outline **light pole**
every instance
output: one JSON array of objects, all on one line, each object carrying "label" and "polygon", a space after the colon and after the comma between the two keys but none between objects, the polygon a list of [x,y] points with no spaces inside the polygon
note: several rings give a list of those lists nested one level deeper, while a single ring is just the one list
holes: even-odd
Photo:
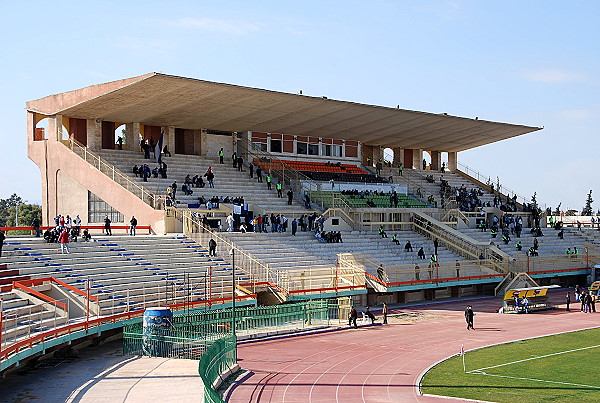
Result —
[{"label": "light pole", "polygon": [[22,202],[18,201],[15,206],[15,227],[17,227],[19,226],[18,221],[18,210],[19,206],[21,203]]},{"label": "light pole", "polygon": [[235,293],[235,249],[231,248],[229,252],[232,257],[232,333],[235,338],[236,334],[236,328],[235,319],[236,313],[235,308],[236,310]]}]

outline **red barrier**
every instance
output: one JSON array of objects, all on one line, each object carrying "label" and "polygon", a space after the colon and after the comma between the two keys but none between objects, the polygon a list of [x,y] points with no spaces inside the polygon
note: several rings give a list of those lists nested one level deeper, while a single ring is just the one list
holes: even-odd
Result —
[{"label": "red barrier", "polygon": [[570,272],[586,270],[590,270],[586,267],[582,268],[559,269],[551,270],[531,271],[526,272],[529,274],[540,274],[553,273]]},{"label": "red barrier", "polygon": [[[33,231],[35,227],[29,226],[22,226],[18,227],[0,227],[0,231]],[[92,230],[103,230],[105,229],[104,225],[80,225],[81,230],[85,229]],[[111,225],[111,230],[114,229],[118,230],[121,229],[129,231],[130,227],[129,225]],[[148,230],[150,235],[152,234],[152,230],[150,225],[139,225],[135,227],[138,230]],[[39,226],[40,230],[52,229],[56,226]]]},{"label": "red barrier", "polygon": [[505,277],[505,274],[493,274],[489,275],[472,276],[464,277],[459,277],[445,278],[435,279],[437,278],[422,280],[414,280],[410,281],[400,282],[387,283],[387,287],[393,286],[408,285],[414,285],[428,283],[436,283],[453,281],[470,280]]},{"label": "red barrier", "polygon": [[[63,326],[38,334],[27,339],[15,343],[4,349],[0,350],[0,360],[4,360],[24,349],[29,348],[36,344],[58,337],[78,331],[85,330],[99,326],[106,323],[113,323],[142,316],[146,308],[118,314]],[[167,306],[175,310],[181,307],[193,307],[203,305],[208,306],[213,303],[218,302],[226,302],[231,300],[231,297],[217,298],[211,300],[195,301],[188,303],[180,303]],[[236,296],[236,300],[242,300],[250,298],[255,298],[256,294],[245,296]]]}]

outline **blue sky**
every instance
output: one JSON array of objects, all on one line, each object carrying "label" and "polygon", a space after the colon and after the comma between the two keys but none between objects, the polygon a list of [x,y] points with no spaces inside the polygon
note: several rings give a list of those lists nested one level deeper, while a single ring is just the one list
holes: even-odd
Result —
[{"label": "blue sky", "polygon": [[[2,39],[0,91],[2,156],[0,160],[0,199],[15,192],[30,202],[41,202],[39,169],[26,157],[26,125],[24,108],[26,101],[90,85],[155,71],[176,75],[289,92],[303,90],[305,94],[408,109],[544,127],[542,131],[460,153],[459,161],[500,181],[504,185],[529,198],[535,191],[541,204],[582,209],[588,190],[600,193],[597,155],[600,150],[599,130],[600,28],[600,1],[456,1],[435,0],[405,1],[192,1],[12,2],[0,0],[0,35]],[[594,209],[600,208],[600,195],[595,193]]]}]

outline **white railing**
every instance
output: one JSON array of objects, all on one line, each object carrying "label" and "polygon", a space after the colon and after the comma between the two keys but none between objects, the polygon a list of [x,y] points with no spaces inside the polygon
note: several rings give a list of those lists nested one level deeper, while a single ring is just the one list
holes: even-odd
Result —
[{"label": "white railing", "polygon": [[[24,307],[18,308],[19,314],[14,314],[9,310],[5,310],[0,316],[2,320],[0,327],[2,334],[0,349],[5,348],[21,340],[27,339],[34,335],[50,328],[54,328],[68,322],[67,313],[71,304],[69,299],[60,299],[51,302],[29,305]],[[2,301],[0,298],[0,311],[4,310]],[[60,303],[65,308],[59,307]]]},{"label": "white railing", "polygon": [[87,147],[78,142],[74,138],[70,138],[61,142],[85,161],[124,188],[139,198],[153,208],[160,209],[163,207],[160,202],[160,198],[140,185],[136,183],[129,177],[109,162],[102,158]]},{"label": "white railing", "polygon": [[[217,253],[221,256],[226,256],[229,261],[229,255],[232,250],[235,255],[235,267],[239,268],[251,278],[251,288],[254,293],[257,287],[256,283],[266,282],[281,287],[281,273],[273,269],[267,264],[245,251],[241,249],[231,241],[217,232],[202,223],[200,218],[194,215],[189,211],[183,211],[171,208],[167,210],[167,215],[172,215],[183,223],[183,229],[185,234],[199,243],[204,247],[208,248],[208,243],[212,238],[217,244]],[[288,291],[282,288],[283,293]]]},{"label": "white railing", "polygon": [[[258,159],[265,173],[270,173],[272,177],[278,178],[281,182],[284,188],[292,188],[296,198],[304,202],[303,195],[310,192],[312,188],[318,188],[318,184],[306,175],[290,166],[282,160],[268,152],[257,149],[247,140],[241,140],[240,144],[242,151],[246,153],[249,161]],[[321,206],[322,210],[326,209]],[[311,204],[313,203],[311,197]]]},{"label": "white railing", "polygon": [[508,273],[508,268],[509,256],[495,246],[483,242],[479,242],[453,229],[423,213],[415,212],[412,219],[415,231],[421,233],[430,238],[437,238],[443,243],[446,248],[454,252],[471,260],[484,259],[491,262],[491,267],[495,270],[502,273]]},{"label": "white railing", "polygon": [[513,195],[517,195],[517,198],[522,204],[529,203],[529,199],[524,196],[519,194],[513,190],[499,183],[498,178],[494,183],[493,177],[479,172],[462,163],[458,162],[457,164],[460,170],[460,171],[484,184],[489,186],[490,184],[494,184],[494,190],[500,193],[508,196]]}]

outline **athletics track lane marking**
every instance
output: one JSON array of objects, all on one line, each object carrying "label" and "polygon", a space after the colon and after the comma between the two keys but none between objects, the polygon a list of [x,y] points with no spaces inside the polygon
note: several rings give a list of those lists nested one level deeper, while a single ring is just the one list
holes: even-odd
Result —
[{"label": "athletics track lane marking", "polygon": [[[356,345],[360,343],[351,343],[349,344],[342,344],[336,347],[331,348],[330,350],[336,350],[342,348],[344,349],[344,351],[325,357],[320,360],[315,362],[302,370],[298,373],[289,381],[284,390],[282,401],[285,402],[285,397],[287,393],[290,386],[292,386],[293,381],[310,368],[311,368],[318,364],[325,362],[329,359],[340,355],[348,353],[347,349],[349,345]],[[324,354],[323,352],[319,352],[312,355]],[[301,361],[309,357],[304,357]],[[351,356],[349,359],[356,358]]]}]

